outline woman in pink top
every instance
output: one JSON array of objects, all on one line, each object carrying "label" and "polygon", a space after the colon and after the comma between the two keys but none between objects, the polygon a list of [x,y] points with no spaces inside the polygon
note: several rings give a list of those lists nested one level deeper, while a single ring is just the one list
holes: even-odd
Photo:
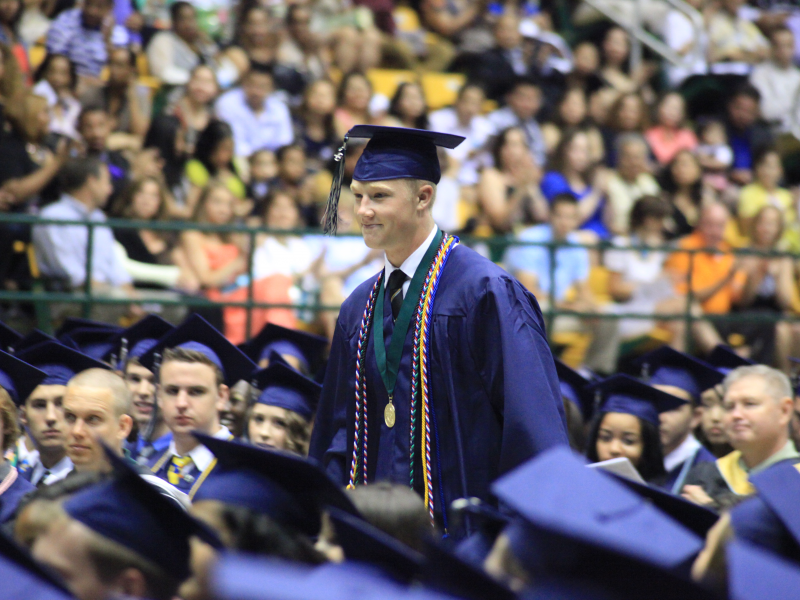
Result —
[{"label": "woman in pink top", "polygon": [[666,165],[682,150],[694,150],[699,143],[692,129],[685,127],[685,104],[681,95],[676,92],[670,92],[661,99],[657,107],[657,124],[646,131],[645,136],[655,157],[661,166]]}]

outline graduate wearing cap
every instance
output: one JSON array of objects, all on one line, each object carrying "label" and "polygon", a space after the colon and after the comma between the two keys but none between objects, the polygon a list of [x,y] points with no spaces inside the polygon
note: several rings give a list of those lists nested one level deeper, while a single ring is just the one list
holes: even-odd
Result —
[{"label": "graduate wearing cap", "polygon": [[716,510],[727,508],[756,492],[749,478],[765,471],[780,463],[800,464],[800,456],[788,433],[794,413],[794,392],[787,376],[779,370],[763,365],[737,367],[727,375],[723,384],[724,392],[723,404],[724,410],[723,424],[734,451],[710,463],[700,463],[693,467],[687,476],[682,493],[686,498]]},{"label": "graduate wearing cap", "polygon": [[106,358],[123,375],[132,395],[132,415],[137,425],[138,432],[137,439],[133,442],[126,442],[126,447],[131,457],[143,464],[147,463],[153,454],[165,451],[173,437],[156,406],[155,393],[155,374],[150,370],[142,366],[139,359],[144,353],[154,347],[159,339],[174,330],[173,326],[157,315],[148,315],[129,328],[119,333],[112,341],[113,346]]},{"label": "graduate wearing cap", "polygon": [[192,315],[173,331],[165,336],[139,358],[140,364],[145,368],[157,373],[157,396],[158,408],[173,436],[167,448],[162,452],[152,454],[148,466],[154,474],[186,493],[192,498],[214,469],[216,461],[212,453],[191,434],[196,431],[221,439],[233,439],[231,432],[220,423],[219,413],[228,402],[231,386],[243,379],[248,381],[256,365],[240,350],[198,315]]},{"label": "graduate wearing cap", "polygon": [[17,421],[17,409],[46,376],[44,372],[7,353],[0,351],[0,525],[13,517],[20,499],[27,493],[35,488],[19,474],[16,467],[5,458],[6,453],[15,446],[20,433]]},{"label": "graduate wearing cap", "polygon": [[66,477],[74,466],[66,453],[66,426],[63,409],[63,399],[68,381],[78,373],[91,368],[108,369],[107,365],[54,341],[49,341],[17,352],[16,356],[44,372],[46,376],[24,401],[21,407],[20,418],[32,447],[28,464],[21,471],[22,475],[35,486],[49,485]]},{"label": "graduate wearing cap", "polygon": [[596,394],[597,402],[596,413],[590,430],[586,453],[591,462],[603,461],[623,457],[628,458],[645,481],[660,483],[666,475],[659,433],[660,414],[684,406],[688,401],[655,388],[627,375],[618,374],[590,385],[588,389]]},{"label": "graduate wearing cap", "polygon": [[153,600],[170,600],[176,595],[179,585],[190,576],[190,541],[194,536],[218,548],[220,543],[210,530],[187,514],[183,508],[174,504],[140,476],[130,463],[109,449],[106,456],[112,468],[111,478],[81,491],[67,499],[60,507],[54,507],[55,513],[47,528],[34,542],[31,552],[38,561],[60,573],[71,591],[80,600],[117,597],[147,598]]},{"label": "graduate wearing cap", "polygon": [[[346,137],[370,139],[355,169],[351,187],[356,199],[356,212],[367,247],[385,250],[385,270],[358,287],[343,304],[338,319],[309,454],[323,464],[333,479],[343,485],[354,486],[383,479],[411,486],[423,496],[431,517],[447,529],[445,506],[465,495],[488,499],[490,481],[546,448],[567,443],[563,407],[553,360],[545,336],[543,319],[536,299],[508,273],[438,229],[430,215],[440,174],[436,147],[456,147],[464,138],[435,132],[357,125]],[[335,233],[341,171],[335,176],[325,220],[326,232]],[[344,149],[337,156],[342,170]]]},{"label": "graduate wearing cap", "polygon": [[239,346],[260,368],[268,367],[270,353],[274,351],[294,368],[305,375],[313,377],[319,372],[323,364],[323,356],[328,346],[328,342],[326,338],[301,331],[287,328],[268,322],[259,333],[249,341]]},{"label": "graduate wearing cap", "polygon": [[303,456],[307,456],[312,424],[321,389],[320,385],[305,377],[288,365],[279,363],[280,357],[270,361],[270,366],[253,374],[253,386],[260,391],[248,414],[246,429],[248,440],[257,446],[287,451]]},{"label": "graduate wearing cap", "polygon": [[99,327],[77,328],[64,335],[59,337],[59,341],[78,350],[96,360],[102,360],[113,348],[113,340],[120,332],[120,327],[105,326],[107,327]]},{"label": "graduate wearing cap", "polygon": [[13,349],[16,343],[17,343],[24,337],[13,329],[1,322],[0,323],[0,350],[11,353],[13,353]]},{"label": "graduate wearing cap", "polygon": [[703,462],[714,462],[717,458],[699,442],[692,432],[700,423],[701,419],[700,403],[703,392],[717,386],[725,377],[715,369],[702,361],[668,347],[668,345],[639,357],[634,363],[642,369],[642,377],[655,388],[685,399],[687,403],[671,411],[665,411],[660,414],[660,434],[664,455],[664,464],[667,475],[661,486],[675,494],[679,494],[690,470],[697,464]]}]

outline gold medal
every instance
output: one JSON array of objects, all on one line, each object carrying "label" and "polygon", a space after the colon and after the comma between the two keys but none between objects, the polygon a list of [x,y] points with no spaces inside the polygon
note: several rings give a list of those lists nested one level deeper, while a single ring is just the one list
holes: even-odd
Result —
[{"label": "gold medal", "polygon": [[396,420],[396,416],[395,409],[390,396],[389,403],[385,406],[384,413],[384,417],[386,425],[390,428],[394,427]]}]

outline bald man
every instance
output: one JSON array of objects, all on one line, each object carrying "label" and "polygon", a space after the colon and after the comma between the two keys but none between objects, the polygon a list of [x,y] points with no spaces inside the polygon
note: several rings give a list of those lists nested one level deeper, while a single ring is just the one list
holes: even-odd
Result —
[{"label": "bald man", "polygon": [[[131,393],[124,379],[117,373],[99,368],[85,370],[72,378],[68,383],[64,395],[63,404],[67,455],[73,462],[75,472],[110,472],[111,467],[105,456],[103,444],[120,456],[124,456],[123,443],[130,434],[133,426]],[[188,506],[188,498],[181,492],[137,465],[135,469],[149,482],[183,506]]]}]

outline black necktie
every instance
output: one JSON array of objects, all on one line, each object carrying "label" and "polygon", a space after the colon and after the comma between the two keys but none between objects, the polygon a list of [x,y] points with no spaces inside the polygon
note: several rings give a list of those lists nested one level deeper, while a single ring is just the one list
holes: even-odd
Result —
[{"label": "black necktie", "polygon": [[37,489],[43,487],[47,485],[45,481],[49,476],[50,474],[50,470],[45,470],[45,471],[38,483],[36,485]]},{"label": "black necktie", "polygon": [[403,302],[403,296],[402,287],[404,283],[408,278],[406,274],[399,269],[395,269],[391,274],[389,278],[386,293],[390,299],[392,311],[393,321],[397,319],[399,313]]}]

